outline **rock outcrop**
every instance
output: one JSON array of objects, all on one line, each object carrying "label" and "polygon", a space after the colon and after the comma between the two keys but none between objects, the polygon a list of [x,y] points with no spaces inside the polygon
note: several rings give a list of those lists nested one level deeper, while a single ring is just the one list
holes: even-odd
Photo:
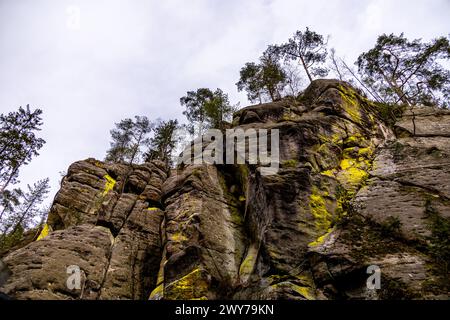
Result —
[{"label": "rock outcrop", "polygon": [[[318,80],[313,82],[299,100],[287,100],[244,108],[234,115],[233,128],[280,130],[279,171],[273,175],[261,175],[262,166],[249,164],[222,165],[192,164],[170,170],[158,161],[141,165],[108,164],[92,159],[77,162],[71,165],[51,208],[47,223],[38,240],[8,254],[2,258],[11,273],[0,291],[16,299],[406,299],[412,298],[448,299],[450,287],[448,273],[450,218],[450,111],[424,107],[409,108],[393,125],[387,125],[378,107],[347,84],[332,80]],[[381,272],[381,289],[373,290],[366,285],[368,266],[377,266]],[[81,274],[80,288],[69,288],[67,269],[77,265]]]}]

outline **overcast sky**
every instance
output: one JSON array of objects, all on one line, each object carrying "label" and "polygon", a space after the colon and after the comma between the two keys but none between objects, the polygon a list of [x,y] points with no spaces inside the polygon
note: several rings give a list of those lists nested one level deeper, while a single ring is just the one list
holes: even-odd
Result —
[{"label": "overcast sky", "polygon": [[186,92],[200,87],[221,88],[230,95],[230,100],[243,106],[248,104],[244,93],[238,93],[235,84],[238,80],[240,68],[247,62],[256,60],[268,45],[285,42],[295,31],[306,27],[325,35],[331,35],[330,46],[336,48],[337,54],[352,62],[362,52],[372,47],[379,33],[404,32],[408,38],[423,38],[427,40],[450,33],[450,0],[254,0],[176,0],[143,1],[135,0],[71,0],[0,0],[0,113],[7,113],[27,104],[43,109],[44,126],[41,135],[47,142],[36,159],[21,170],[21,184],[32,183],[41,178],[50,177],[52,188],[51,199],[58,189],[59,171],[65,171],[72,162],[90,157],[103,159],[110,140],[109,131],[122,118],[145,115],[152,119],[182,118],[179,100]]}]

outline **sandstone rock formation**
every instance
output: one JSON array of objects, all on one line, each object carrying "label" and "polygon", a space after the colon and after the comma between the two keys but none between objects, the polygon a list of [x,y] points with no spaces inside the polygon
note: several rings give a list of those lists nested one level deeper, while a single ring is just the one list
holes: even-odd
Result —
[{"label": "sandstone rock formation", "polygon": [[[91,158],[71,165],[52,206],[47,224],[37,240],[1,258],[12,273],[0,291],[16,299],[357,299],[448,298],[450,289],[448,275],[450,208],[450,112],[426,107],[409,108],[393,125],[387,125],[380,109],[347,84],[332,80],[318,80],[313,82],[299,100],[287,100],[244,108],[234,115],[234,128],[280,129],[280,169],[276,175],[261,175],[261,166],[245,164],[227,165],[188,165],[171,170],[158,162],[130,166],[104,163]],[[372,264],[381,269],[381,290],[371,290],[366,287],[367,269]],[[79,266],[82,276],[80,289],[68,289],[66,267]]]}]

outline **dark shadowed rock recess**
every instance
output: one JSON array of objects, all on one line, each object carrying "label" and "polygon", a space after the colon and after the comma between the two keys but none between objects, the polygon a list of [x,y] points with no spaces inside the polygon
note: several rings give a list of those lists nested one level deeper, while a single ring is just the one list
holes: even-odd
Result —
[{"label": "dark shadowed rock recess", "polygon": [[[449,294],[450,164],[450,111],[425,107],[407,108],[401,117],[387,125],[380,107],[367,100],[346,83],[330,80],[317,80],[312,83],[298,100],[286,100],[244,108],[235,114],[232,127],[280,130],[280,169],[276,175],[263,176],[258,165],[189,165],[171,170],[158,161],[139,165],[109,164],[91,158],[71,165],[54,200],[47,222],[38,239],[21,248],[6,253],[2,258],[8,274],[0,288],[0,292],[16,299],[345,299],[448,299]],[[375,264],[381,269],[381,290],[367,289],[367,268]],[[72,290],[67,287],[67,267],[77,265],[81,271],[81,288]]]}]

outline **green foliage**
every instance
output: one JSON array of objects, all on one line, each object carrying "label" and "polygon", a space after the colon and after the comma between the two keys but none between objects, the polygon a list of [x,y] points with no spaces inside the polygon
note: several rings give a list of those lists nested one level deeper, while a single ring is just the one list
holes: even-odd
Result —
[{"label": "green foliage", "polygon": [[49,192],[49,179],[47,178],[35,183],[33,186],[27,185],[28,191],[20,194],[20,196],[15,201],[15,205],[3,208],[5,209],[2,213],[2,219],[0,225],[1,229],[0,246],[4,247],[10,244],[13,239],[20,238],[22,233],[18,237],[18,232],[34,227],[36,223],[40,223],[46,213],[41,206],[46,197]]},{"label": "green foliage", "polygon": [[23,227],[19,226],[15,231],[4,235],[4,236],[0,237],[0,252],[2,252],[6,251],[20,243],[23,237],[24,231]]},{"label": "green foliage", "polygon": [[149,149],[145,155],[145,161],[148,162],[154,160],[160,160],[164,162],[171,167],[172,161],[171,159],[173,150],[174,150],[176,142],[174,139],[174,135],[175,131],[178,127],[178,120],[170,120],[168,121],[159,121],[156,125],[154,129],[154,136],[150,140]]},{"label": "green foliage", "polygon": [[123,120],[115,124],[116,128],[110,131],[112,139],[111,146],[106,155],[105,161],[116,162],[126,162],[130,164],[138,162],[142,153],[142,148],[150,144],[150,138],[149,136],[153,128],[153,124],[144,116],[135,116],[135,121],[129,118]]},{"label": "green foliage", "polygon": [[20,240],[23,230],[33,226],[43,213],[40,207],[48,192],[49,188],[49,178],[36,182],[33,187],[28,186],[28,192],[23,192],[20,188],[7,189],[8,186],[18,183],[19,169],[30,162],[33,157],[38,155],[38,150],[41,149],[45,142],[42,138],[37,137],[36,133],[41,130],[42,122],[42,111],[38,109],[31,111],[29,105],[25,109],[21,107],[17,111],[0,115],[0,227],[0,246],[3,247],[13,245],[16,241]]},{"label": "green foliage", "polygon": [[260,59],[260,64],[252,63],[248,63],[240,70],[240,79],[236,84],[239,91],[245,90],[247,93],[248,99],[253,102],[259,101],[261,103],[267,99],[267,97],[274,101],[281,99],[281,92],[285,86],[287,78],[285,72],[280,65],[280,56],[268,50],[267,50]]},{"label": "green foliage", "polygon": [[263,103],[262,92],[263,85],[261,79],[261,69],[262,69],[261,65],[252,62],[246,63],[244,67],[240,70],[240,80],[236,84],[239,92],[245,90],[247,93],[247,98],[252,102],[260,101],[258,102]]},{"label": "green foliage", "polygon": [[[190,128],[192,132],[195,129],[193,127],[196,122],[202,127],[205,123],[207,118],[205,108],[206,104],[213,100],[213,93],[210,89],[204,88],[200,88],[195,91],[188,91],[186,96],[180,98],[180,104],[186,107],[186,109],[183,113],[192,126],[191,128]],[[202,128],[200,128],[200,132],[202,132]]]},{"label": "green foliage", "polygon": [[450,95],[450,72],[444,68],[441,62],[450,58],[450,47],[448,39],[443,36],[425,44],[419,39],[410,41],[401,34],[399,36],[382,34],[378,39],[374,48],[360,55],[357,61],[358,68],[363,77],[363,82],[368,86],[375,89],[385,102],[396,104],[400,102],[409,105],[418,104],[448,106]]},{"label": "green foliage", "polygon": [[328,73],[328,69],[323,66],[323,64],[326,60],[327,56],[327,42],[322,35],[310,30],[308,27],[305,31],[296,31],[293,37],[288,40],[288,42],[279,46],[273,46],[269,47],[269,51],[273,52],[289,60],[297,60],[303,68],[309,80],[313,82],[313,76],[325,77]]},{"label": "green foliage", "polygon": [[32,158],[38,155],[38,150],[41,149],[45,142],[43,139],[36,136],[37,131],[41,131],[42,121],[41,116],[43,111],[39,109],[31,111],[29,105],[25,109],[20,107],[18,111],[8,113],[7,115],[1,114],[0,117],[0,192],[2,193],[9,184],[13,184],[17,182],[20,167],[29,163]]},{"label": "green foliage", "polygon": [[397,120],[397,119],[401,117],[405,109],[405,105],[401,104],[383,103],[374,103],[375,108],[383,122],[390,126],[393,126]]},{"label": "green foliage", "polygon": [[181,105],[186,107],[186,109],[183,113],[187,118],[190,124],[188,128],[193,135],[197,126],[198,130],[198,134],[202,134],[206,129],[213,128],[223,130],[224,128],[225,121],[229,120],[236,108],[230,104],[228,97],[219,87],[215,92],[207,88],[200,88],[196,91],[188,91],[186,96],[180,98]]},{"label": "green foliage", "polygon": [[213,94],[212,99],[206,103],[204,105],[207,121],[211,128],[214,128],[222,130],[224,129],[224,122],[231,119],[232,115],[236,110],[236,108],[230,104],[229,100],[228,95],[224,93],[221,89],[217,89]]},{"label": "green foliage", "polygon": [[16,188],[12,190],[5,190],[1,193],[0,200],[0,206],[1,210],[0,215],[0,224],[1,222],[3,217],[7,212],[11,212],[14,208],[20,204],[20,199],[23,195],[22,189]]}]

